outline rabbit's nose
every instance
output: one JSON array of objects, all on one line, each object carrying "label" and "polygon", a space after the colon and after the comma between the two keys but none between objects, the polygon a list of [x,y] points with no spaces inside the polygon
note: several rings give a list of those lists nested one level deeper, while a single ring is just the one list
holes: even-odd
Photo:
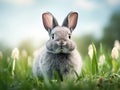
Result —
[{"label": "rabbit's nose", "polygon": [[65,46],[66,44],[66,42],[64,41],[57,41],[57,44],[60,46]]},{"label": "rabbit's nose", "polygon": [[62,43],[61,41],[61,46],[65,46],[66,44],[66,42],[64,40]]}]

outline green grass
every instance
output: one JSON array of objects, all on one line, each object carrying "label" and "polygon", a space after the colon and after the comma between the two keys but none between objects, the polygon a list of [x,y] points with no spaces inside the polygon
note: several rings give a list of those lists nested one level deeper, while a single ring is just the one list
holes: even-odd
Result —
[{"label": "green grass", "polygon": [[[83,68],[80,76],[77,76],[77,80],[71,80],[73,79],[66,80],[65,78],[65,80],[61,82],[58,78],[55,80],[39,79],[33,76],[32,72],[32,68],[28,63],[28,59],[21,56],[20,55],[19,60],[16,60],[14,75],[13,77],[12,72],[12,67],[13,59],[9,56],[4,57],[4,55],[2,60],[0,60],[0,90],[120,90],[120,57],[118,57],[118,59],[113,61],[113,60],[111,57],[111,50],[107,50],[102,47],[102,44],[99,49],[95,50],[94,44],[91,45],[94,47],[93,59],[91,61],[88,55],[85,56],[83,62]],[[105,60],[104,64],[100,65],[98,64],[99,60],[99,58],[101,54],[104,54],[105,56]],[[9,57],[9,61],[6,59]],[[31,58],[33,59],[32,55]],[[116,70],[113,70],[114,69]]]}]

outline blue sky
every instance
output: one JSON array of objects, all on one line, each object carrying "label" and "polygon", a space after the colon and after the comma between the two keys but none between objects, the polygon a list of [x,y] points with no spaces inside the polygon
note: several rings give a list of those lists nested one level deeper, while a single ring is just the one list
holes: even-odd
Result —
[{"label": "blue sky", "polygon": [[15,45],[21,41],[25,39],[30,38],[36,42],[36,43],[42,41],[42,40],[46,40],[48,39],[48,35],[46,31],[43,26],[42,21],[41,14],[47,11],[48,11],[52,13],[57,19],[60,25],[62,25],[61,24],[66,16],[70,11],[77,11],[79,14],[78,23],[76,28],[74,32],[73,33],[74,36],[82,36],[88,34],[92,34],[97,38],[101,37],[103,28],[104,28],[109,21],[111,14],[120,8],[120,0],[0,0],[0,40],[4,40],[8,42],[11,45]]}]

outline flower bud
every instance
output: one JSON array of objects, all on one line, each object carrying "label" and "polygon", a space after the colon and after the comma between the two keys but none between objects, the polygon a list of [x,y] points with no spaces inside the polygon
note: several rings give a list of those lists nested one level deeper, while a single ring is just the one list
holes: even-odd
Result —
[{"label": "flower bud", "polygon": [[111,55],[112,59],[116,59],[120,56],[119,55],[117,47],[114,47],[112,50]]},{"label": "flower bud", "polygon": [[19,57],[19,52],[18,48],[14,48],[12,52],[11,57],[14,59],[18,59]]}]

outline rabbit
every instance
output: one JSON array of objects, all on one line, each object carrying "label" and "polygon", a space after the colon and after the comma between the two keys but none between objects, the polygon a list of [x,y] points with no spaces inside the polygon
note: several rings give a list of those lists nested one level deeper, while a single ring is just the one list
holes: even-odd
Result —
[{"label": "rabbit", "polygon": [[59,26],[57,21],[55,17],[49,12],[46,12],[42,14],[42,16],[43,24],[48,33],[50,38],[49,39],[46,43],[46,45],[41,48],[38,54],[35,58],[33,64],[33,75],[37,76],[38,77],[46,77],[52,79],[54,74],[53,73],[54,71],[58,73],[58,75],[61,80],[68,75],[72,76],[73,78],[76,77],[75,73],[80,74],[82,67],[82,59],[78,51],[77,50],[76,46],[72,39],[71,40],[71,35],[76,26],[78,17],[78,13],[76,12],[70,12],[64,20],[62,26]]}]

